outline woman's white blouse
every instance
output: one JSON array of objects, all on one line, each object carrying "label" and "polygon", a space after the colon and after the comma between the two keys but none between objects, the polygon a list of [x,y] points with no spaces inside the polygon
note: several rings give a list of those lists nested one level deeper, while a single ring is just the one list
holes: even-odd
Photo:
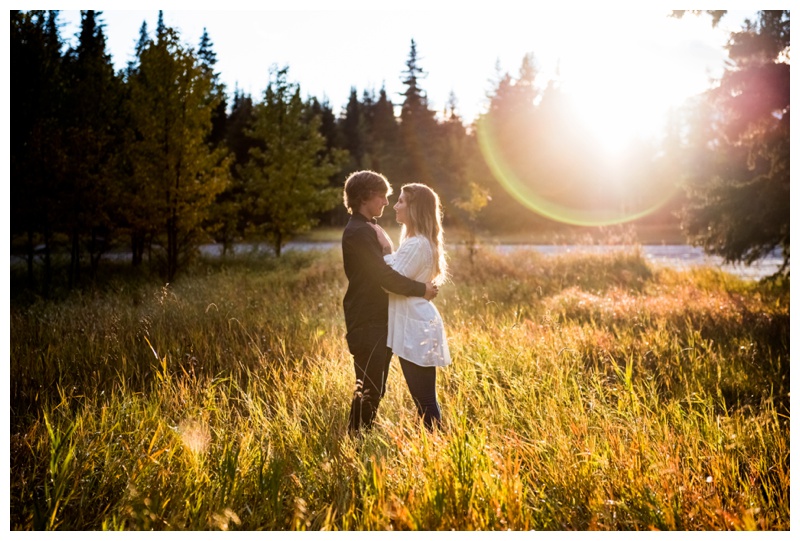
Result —
[{"label": "woman's white blouse", "polygon": [[[421,366],[444,366],[452,363],[441,316],[435,306],[429,301],[421,297],[407,297],[389,293],[388,326],[388,345],[396,355]],[[406,238],[395,253],[384,256],[385,261],[396,271],[416,281],[429,282],[433,274],[433,252],[430,242],[422,236]]]}]

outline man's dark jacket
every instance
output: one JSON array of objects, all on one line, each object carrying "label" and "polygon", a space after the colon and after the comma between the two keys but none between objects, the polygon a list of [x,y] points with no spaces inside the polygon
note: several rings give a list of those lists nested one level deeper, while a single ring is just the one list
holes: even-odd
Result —
[{"label": "man's dark jacket", "polygon": [[343,302],[347,332],[367,327],[388,326],[388,291],[401,295],[423,297],[426,289],[426,284],[409,279],[394,270],[383,260],[382,249],[375,230],[369,225],[377,221],[368,219],[360,213],[355,213],[350,219],[343,233],[342,240],[342,248],[344,268],[349,284]]}]

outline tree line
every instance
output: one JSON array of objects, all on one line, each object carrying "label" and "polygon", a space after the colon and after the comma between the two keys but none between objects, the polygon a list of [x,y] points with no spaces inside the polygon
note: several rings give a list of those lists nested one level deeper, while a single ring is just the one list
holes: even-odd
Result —
[{"label": "tree line", "polygon": [[[236,89],[229,104],[227,91],[215,69],[216,53],[206,31],[195,49],[182,42],[178,31],[164,24],[162,13],[152,36],[143,22],[133,61],[116,73],[107,52],[101,12],[83,11],[77,45],[66,48],[58,33],[58,11],[11,11],[11,248],[25,255],[29,285],[46,293],[52,282],[54,253],[69,253],[68,286],[97,273],[102,254],[125,245],[136,268],[147,262],[169,282],[196,253],[198,245],[215,240],[227,250],[236,242],[254,239],[270,242],[279,256],[286,241],[318,224],[343,225],[347,217],[341,202],[341,188],[348,172],[366,168],[383,172],[394,184],[414,181],[428,183],[442,196],[447,223],[471,232],[554,227],[556,217],[529,212],[531,198],[552,200],[553,205],[585,211],[586,202],[632,216],[639,209],[657,209],[642,220],[671,220],[682,210],[687,233],[710,250],[745,261],[775,245],[783,246],[788,266],[788,197],[781,208],[784,187],[788,196],[788,60],[785,105],[781,93],[747,120],[737,114],[743,102],[732,97],[764,90],[763,77],[782,89],[781,55],[788,51],[788,12],[761,12],[761,20],[742,30],[721,86],[686,109],[674,112],[672,126],[661,141],[642,143],[621,172],[626,189],[610,195],[598,178],[597,158],[581,134],[575,131],[557,81],[541,81],[533,54],[524,56],[517,76],[499,70],[487,98],[488,108],[472,125],[463,122],[453,93],[442,111],[433,110],[424,88],[425,73],[413,39],[402,77],[404,91],[396,104],[384,89],[353,89],[339,116],[327,101],[303,95],[285,67],[272,67],[266,91],[257,99]],[[739,200],[754,196],[770,199],[773,226],[763,223],[756,238],[730,240],[727,231],[738,225],[723,194]],[[531,194],[515,194],[502,171],[510,171]],[[661,199],[666,187],[685,182],[689,191]],[[724,140],[719,135],[737,121],[740,130]],[[781,33],[774,30],[786,23],[785,47],[780,47]],[[734,179],[725,176],[733,166],[737,172]],[[746,180],[750,191],[736,192]],[[756,57],[765,69],[754,68]]]}]

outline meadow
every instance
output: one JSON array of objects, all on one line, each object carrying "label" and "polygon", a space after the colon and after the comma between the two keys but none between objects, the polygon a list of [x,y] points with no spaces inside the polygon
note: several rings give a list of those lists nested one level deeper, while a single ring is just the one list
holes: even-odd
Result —
[{"label": "meadow", "polygon": [[634,248],[611,254],[546,257],[522,250],[506,256],[480,250],[472,263],[462,250],[451,254],[452,278],[436,300],[448,332],[453,364],[439,371],[438,386],[444,426],[430,434],[419,423],[395,358],[375,428],[358,439],[346,434],[354,376],[346,346],[341,301],[346,285],[338,250],[201,261],[168,285],[123,276],[49,300],[13,296],[10,313],[10,526],[12,530],[732,530],[789,530],[790,522],[789,283],[747,282],[711,269],[679,271],[652,268]]}]

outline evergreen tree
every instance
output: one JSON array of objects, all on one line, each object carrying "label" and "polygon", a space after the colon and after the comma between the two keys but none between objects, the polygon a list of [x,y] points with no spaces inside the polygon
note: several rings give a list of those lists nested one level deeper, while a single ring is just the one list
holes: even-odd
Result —
[{"label": "evergreen tree", "polygon": [[369,160],[365,162],[364,167],[383,173],[390,181],[401,178],[404,174],[403,165],[404,150],[399,130],[399,123],[394,111],[394,105],[388,98],[385,87],[381,87],[377,101],[372,101],[369,105],[365,105],[366,128]]},{"label": "evergreen tree", "polygon": [[139,35],[135,49],[135,59],[128,61],[125,71],[125,76],[128,77],[132,75],[136,70],[137,62],[143,51],[151,40],[150,39],[146,20],[144,20],[140,26]]},{"label": "evergreen tree", "polygon": [[443,121],[437,121],[435,110],[431,109],[426,93],[421,89],[420,80],[426,76],[421,66],[415,40],[412,41],[403,81],[406,86],[400,117],[400,130],[404,147],[403,156],[407,158],[404,163],[404,177],[411,181],[423,182],[431,186],[441,196],[445,220],[450,221],[450,208],[456,198],[460,197],[466,185],[464,177],[466,129],[456,112],[455,94],[451,95],[450,111],[443,110]]},{"label": "evergreen tree", "polygon": [[442,176],[439,180],[442,200],[447,203],[451,211],[447,216],[448,222],[451,226],[456,224],[467,231],[471,250],[471,257],[474,256],[474,248],[477,242],[478,216],[490,200],[489,191],[484,185],[487,184],[488,170],[475,162],[477,150],[473,135],[468,133],[457,111],[457,99],[454,92],[451,93],[443,113],[445,119],[440,126]]},{"label": "evergreen tree", "polygon": [[[208,98],[216,104],[212,112],[211,121],[212,128],[207,137],[208,144],[213,148],[226,148],[228,113],[228,106],[225,85],[220,81],[219,73],[215,72],[217,57],[213,47],[213,43],[205,27],[200,40],[197,54],[200,65],[206,76],[212,80],[212,89]],[[231,181],[228,185],[218,196],[211,208],[205,227],[216,239],[222,242],[223,248],[223,255],[227,253],[236,237],[239,224],[241,183],[236,183],[233,179],[235,168],[235,162],[231,159]]]},{"label": "evergreen tree", "polygon": [[66,102],[63,115],[66,153],[69,158],[65,162],[66,173],[62,202],[65,219],[64,227],[71,239],[70,283],[77,279],[80,269],[82,238],[88,237],[88,248],[93,276],[96,272],[100,256],[109,248],[114,222],[113,216],[115,208],[119,206],[117,176],[114,169],[115,158],[121,147],[117,122],[120,103],[120,82],[114,72],[110,56],[106,51],[106,41],[99,18],[101,13],[89,10],[83,12],[78,45],[67,52],[65,69],[68,82],[65,94]]},{"label": "evergreen tree", "polygon": [[[322,160],[328,159],[336,161],[341,158],[346,163],[351,163],[347,149],[343,148],[341,135],[339,127],[339,121],[336,117],[330,104],[327,99],[321,102],[313,96],[309,102],[306,114],[306,122],[312,121],[315,116],[320,119],[319,131],[325,141],[325,151],[319,155]],[[331,209],[318,214],[319,222],[339,226],[346,224],[349,217],[343,205],[336,205]],[[342,171],[338,169],[329,177],[329,187],[338,191],[342,190]]]},{"label": "evergreen tree", "polygon": [[213,50],[213,44],[205,27],[201,38],[198,51],[198,59],[206,75],[210,77],[212,81],[212,91],[209,96],[216,104],[212,114],[212,128],[209,134],[209,143],[216,147],[223,141],[226,131],[227,112],[228,106],[225,85],[219,80],[219,73],[215,72],[214,69],[217,62],[216,54]]},{"label": "evergreen tree", "polygon": [[429,108],[427,96],[420,86],[420,81],[426,74],[421,67],[415,41],[412,38],[403,81],[406,88],[402,94],[404,98],[400,115],[400,130],[405,151],[404,176],[410,180],[427,184],[438,191],[439,187],[437,180],[440,176],[436,127],[435,112]]},{"label": "evergreen tree", "polygon": [[[474,165],[469,154],[477,148],[471,140],[475,136],[468,133],[461,117],[458,112],[458,102],[455,93],[451,91],[443,113],[443,121],[439,123],[438,129],[440,142],[439,147],[440,178],[439,183],[440,195],[446,203],[451,204],[450,208],[454,210],[452,205],[457,200],[464,201],[468,192],[471,197],[475,189],[482,191],[480,187],[485,181],[481,180],[477,170],[470,170]],[[448,218],[451,224],[455,213],[451,212]],[[473,213],[471,222],[475,222],[476,217]],[[474,188],[469,185],[475,184]]]},{"label": "evergreen tree", "polygon": [[306,115],[306,120],[311,121],[313,117],[318,117],[320,122],[319,131],[325,140],[326,152],[330,152],[333,149],[339,147],[339,138],[336,118],[332,108],[328,100],[319,101],[315,96],[309,99]]},{"label": "evergreen tree", "polygon": [[350,162],[347,167],[347,172],[353,172],[365,168],[364,161],[367,153],[368,137],[366,130],[366,120],[364,112],[364,107],[358,99],[357,91],[355,87],[351,87],[349,99],[346,107],[344,116],[340,119],[339,123],[342,143],[342,147],[348,151],[350,155]]},{"label": "evergreen tree", "polygon": [[326,153],[326,142],[320,131],[321,120],[319,116],[307,119],[307,106],[301,99],[299,86],[287,81],[288,67],[275,71],[265,92],[263,101],[255,105],[253,128],[245,133],[258,141],[258,145],[250,149],[250,159],[242,169],[247,191],[247,204],[251,217],[251,227],[265,235],[273,245],[276,255],[280,256],[282,247],[294,235],[308,230],[317,223],[316,215],[335,206],[340,196],[339,190],[329,186],[329,178],[340,170],[345,158],[341,152]]},{"label": "evergreen tree", "polygon": [[34,286],[34,261],[37,245],[42,244],[45,265],[42,291],[47,297],[52,279],[51,254],[55,235],[58,231],[62,180],[64,176],[64,157],[61,119],[64,87],[61,50],[62,44],[58,32],[57,11],[11,11],[9,87],[11,103],[10,116],[10,166],[11,232],[13,236],[22,237],[27,261],[29,285]]},{"label": "evergreen tree", "polygon": [[226,122],[225,145],[232,154],[233,158],[231,162],[231,181],[224,191],[218,196],[217,201],[212,210],[211,221],[217,225],[214,231],[214,238],[223,245],[223,254],[227,254],[236,239],[244,238],[246,225],[250,220],[244,205],[245,195],[245,182],[242,175],[243,168],[249,160],[249,150],[258,144],[256,140],[246,135],[251,128],[254,117],[254,110],[252,98],[242,92],[235,88],[231,112]]},{"label": "evergreen tree", "polygon": [[156,40],[160,41],[164,39],[167,29],[167,28],[164,22],[163,14],[163,10],[159,10],[158,15],[156,33]]},{"label": "evergreen tree", "polygon": [[132,197],[138,198],[133,208],[142,214],[134,218],[139,228],[146,227],[159,234],[158,240],[165,248],[166,278],[170,281],[174,278],[182,261],[193,254],[196,245],[204,239],[202,226],[216,197],[227,185],[230,173],[227,153],[223,148],[211,149],[206,141],[211,130],[211,115],[217,104],[213,97],[213,80],[192,52],[181,45],[176,31],[163,25],[163,17],[160,12],[156,39],[142,50],[137,71],[131,79],[131,113],[137,136],[131,150],[134,177],[138,184],[138,190]]},{"label": "evergreen tree", "polygon": [[757,22],[747,21],[741,31],[733,33],[728,47],[730,62],[718,86],[706,94],[714,115],[694,130],[701,132],[711,130],[700,142],[705,149],[713,148],[713,156],[702,160],[687,184],[689,201],[683,215],[683,227],[692,242],[703,246],[707,252],[722,256],[726,261],[752,263],[777,248],[782,249],[784,262],[779,272],[789,273],[790,231],[790,147],[789,143],[790,117],[789,11],[759,11]]},{"label": "evergreen tree", "polygon": [[[553,172],[559,168],[555,156],[543,150],[552,138],[564,139],[573,137],[568,135],[553,136],[545,126],[556,127],[568,123],[561,94],[556,83],[552,81],[541,96],[535,84],[536,74],[534,56],[528,53],[523,58],[517,78],[501,70],[498,62],[494,88],[488,93],[489,101],[488,110],[477,119],[475,131],[484,160],[479,169],[485,171],[490,165],[492,173],[483,184],[479,180],[477,185],[485,187],[492,196],[492,204],[486,210],[484,218],[489,226],[496,230],[517,230],[543,227],[547,221],[532,212],[510,192],[505,175],[513,174],[520,182],[544,193],[559,188],[561,181]],[[576,144],[574,156],[579,154]]]},{"label": "evergreen tree", "polygon": [[[122,113],[126,120],[124,133],[125,143],[122,161],[125,174],[123,178],[123,191],[126,203],[121,212],[123,228],[129,232],[131,240],[132,264],[136,268],[143,263],[145,251],[152,256],[152,245],[158,236],[159,226],[155,203],[156,195],[154,181],[142,178],[137,172],[137,161],[141,158],[139,151],[142,142],[146,137],[137,124],[135,110],[138,104],[133,99],[134,89],[138,88],[136,81],[142,79],[141,60],[148,50],[154,46],[154,39],[149,35],[147,23],[143,21],[140,27],[139,36],[135,49],[135,60],[128,62],[124,88],[124,107]],[[152,265],[152,258],[148,258]]]},{"label": "evergreen tree", "polygon": [[213,72],[213,69],[217,61],[216,54],[213,50],[213,43],[211,40],[206,27],[204,27],[198,50],[198,59],[200,63],[207,72]]},{"label": "evergreen tree", "polygon": [[363,89],[362,97],[358,105],[361,127],[361,131],[364,150],[364,155],[362,159],[363,165],[362,169],[368,169],[375,170],[372,164],[374,150],[375,146],[374,135],[371,131],[371,127],[374,122],[374,117],[376,98],[374,90]]},{"label": "evergreen tree", "polygon": [[120,210],[119,223],[122,229],[127,231],[130,236],[130,244],[132,256],[132,264],[135,268],[141,265],[144,257],[145,249],[150,246],[157,230],[154,208],[150,201],[154,198],[153,188],[146,182],[137,176],[135,165],[137,148],[145,135],[137,128],[133,110],[135,105],[132,96],[132,89],[136,87],[134,80],[141,77],[141,59],[147,49],[153,46],[153,41],[148,32],[147,22],[143,21],[140,27],[139,36],[135,49],[135,59],[128,62],[123,85],[123,101],[119,111],[120,121],[122,125],[123,151],[118,157],[118,168],[121,174],[121,189],[125,199],[125,204]]},{"label": "evergreen tree", "polygon": [[420,80],[426,77],[427,75],[419,64],[420,60],[418,56],[415,39],[412,39],[410,49],[409,56],[406,62],[406,70],[403,72],[405,76],[402,82],[406,86],[406,90],[402,93],[404,100],[401,110],[401,121],[404,121],[413,119],[420,123],[432,120],[434,115],[433,111],[429,109],[427,96],[420,86]]},{"label": "evergreen tree", "polygon": [[244,166],[249,159],[249,149],[259,143],[247,134],[252,126],[254,119],[254,104],[251,96],[242,92],[238,89],[235,89],[231,110],[226,127],[226,135],[225,139],[228,147],[235,157],[235,164],[238,166]]},{"label": "evergreen tree", "polygon": [[490,99],[489,112],[498,115],[502,115],[504,121],[510,121],[519,117],[521,122],[529,122],[535,110],[535,103],[540,94],[535,84],[537,74],[534,57],[530,52],[524,56],[520,66],[518,77],[514,78],[508,73],[499,76],[493,92],[489,94]]}]

